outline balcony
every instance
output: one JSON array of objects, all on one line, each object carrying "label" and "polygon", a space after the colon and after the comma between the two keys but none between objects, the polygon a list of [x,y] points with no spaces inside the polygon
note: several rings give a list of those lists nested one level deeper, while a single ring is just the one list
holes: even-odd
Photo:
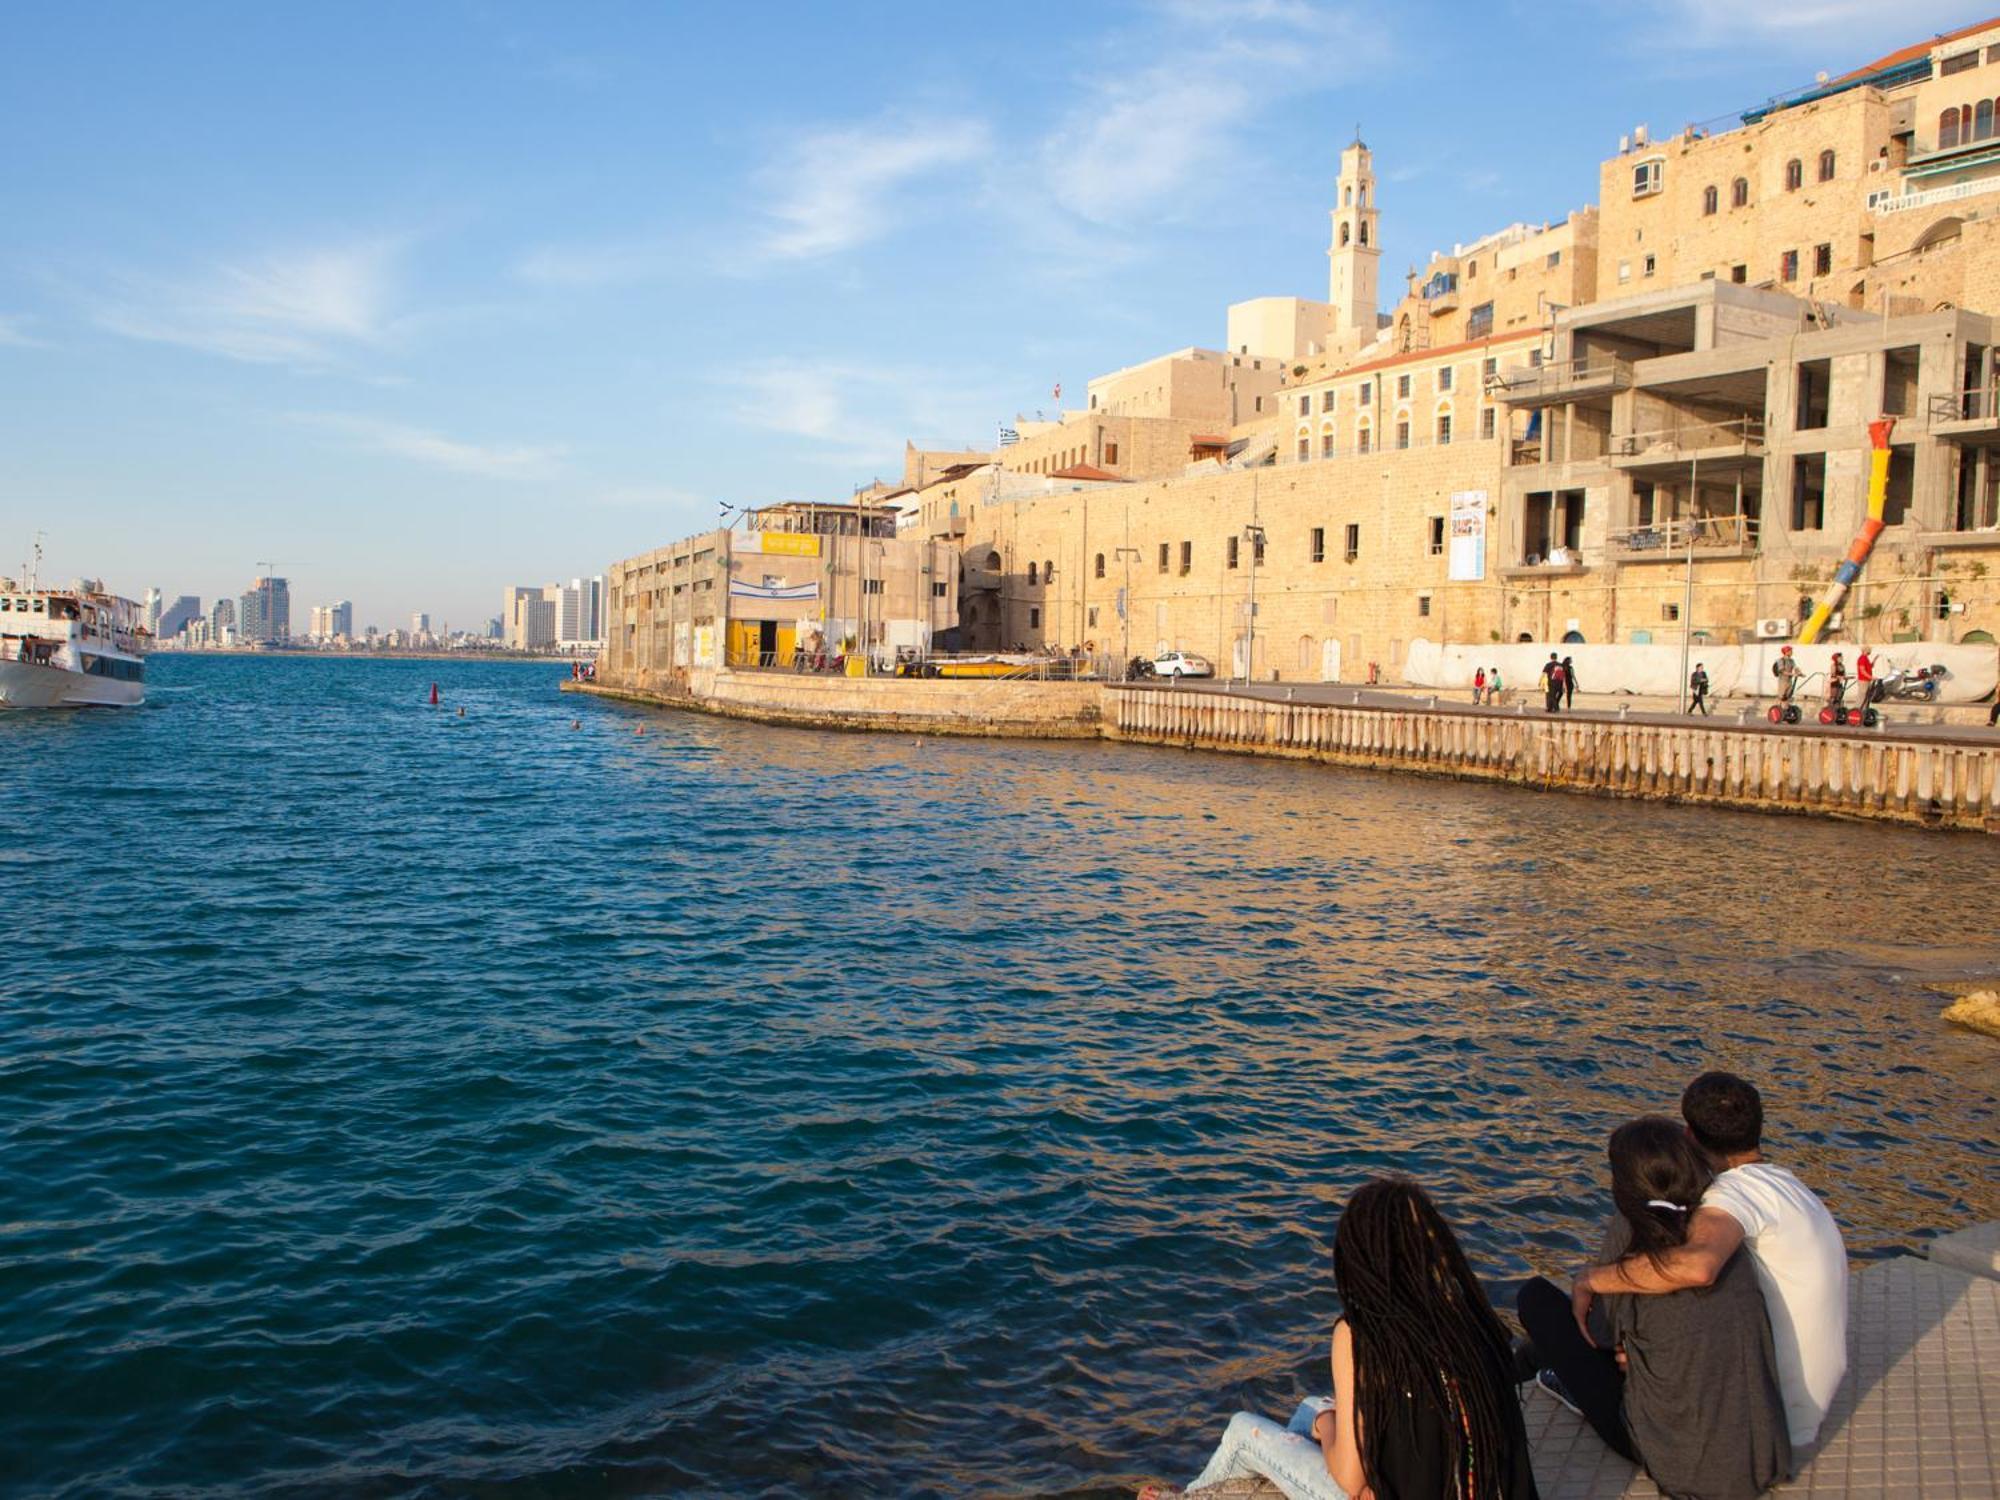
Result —
[{"label": "balcony", "polygon": [[1607,539],[1607,554],[1616,561],[1630,563],[1685,561],[1691,554],[1697,560],[1753,556],[1757,549],[1758,518],[1743,514],[1728,514],[1659,521],[1648,525],[1612,532]]},{"label": "balcony", "polygon": [[1765,452],[1765,425],[1761,418],[1747,417],[1730,421],[1714,422],[1685,421],[1662,428],[1614,436],[1609,457],[1613,467],[1628,473],[1670,475],[1695,467],[1717,474],[1761,468]]},{"label": "balcony", "polygon": [[1928,408],[1929,430],[1933,436],[1964,442],[1989,442],[2000,437],[2000,386],[1990,385],[1932,397]]},{"label": "balcony", "polygon": [[1633,385],[1633,366],[1629,361],[1601,353],[1574,360],[1544,363],[1535,367],[1502,371],[1488,381],[1488,393],[1511,406],[1544,406],[1606,398]]}]

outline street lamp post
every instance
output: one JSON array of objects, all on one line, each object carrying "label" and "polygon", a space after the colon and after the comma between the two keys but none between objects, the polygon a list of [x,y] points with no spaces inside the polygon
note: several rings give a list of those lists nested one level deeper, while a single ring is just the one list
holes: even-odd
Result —
[{"label": "street lamp post", "polygon": [[1256,626],[1256,602],[1255,589],[1257,565],[1266,534],[1261,526],[1253,523],[1244,528],[1243,535],[1250,545],[1250,559],[1244,665],[1244,686],[1250,685],[1254,672],[1254,653]]},{"label": "street lamp post", "polygon": [[1120,666],[1121,677],[1129,668],[1131,657],[1129,649],[1130,627],[1130,614],[1132,609],[1131,580],[1131,565],[1133,560],[1139,556],[1139,549],[1129,546],[1121,546],[1115,549],[1114,555],[1124,563],[1124,586],[1121,592],[1120,612],[1122,627],[1121,661]]}]

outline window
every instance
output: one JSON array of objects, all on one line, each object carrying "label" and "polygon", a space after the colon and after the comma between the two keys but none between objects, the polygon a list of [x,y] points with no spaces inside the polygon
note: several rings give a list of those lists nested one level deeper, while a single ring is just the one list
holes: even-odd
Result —
[{"label": "window", "polygon": [[1465,335],[1467,339],[1478,339],[1491,338],[1493,334],[1493,303],[1483,302],[1465,315]]},{"label": "window", "polygon": [[1495,407],[1487,406],[1480,411],[1480,437],[1484,440],[1490,440],[1495,438],[1497,434],[1497,412]]},{"label": "window", "polygon": [[1095,628],[1098,623],[1098,608],[1092,605],[1087,612],[1087,625],[1091,628]]},{"label": "window", "polygon": [[1620,284],[1629,281],[1631,272],[1629,260],[1620,260],[1617,264],[1617,279]]},{"label": "window", "polygon": [[1940,116],[1938,132],[1938,149],[1948,149],[1958,145],[1960,134],[1958,108],[1952,107],[1944,110]]},{"label": "window", "polygon": [[1802,187],[1804,178],[1803,164],[1798,158],[1787,160],[1784,170],[1784,187],[1787,192],[1796,191]]},{"label": "window", "polygon": [[1436,374],[1436,389],[1441,392],[1447,392],[1453,390],[1454,367],[1447,366],[1439,369]]},{"label": "window", "polygon": [[1364,422],[1359,428],[1357,434],[1357,453],[1364,455],[1368,454],[1371,450],[1371,427]]},{"label": "window", "polygon": [[1994,136],[1995,108],[1995,101],[1983,98],[1975,105],[1972,135],[1972,140],[1985,140]]},{"label": "window", "polygon": [[1783,251],[1780,261],[1780,280],[1790,283],[1797,280],[1799,268],[1799,256],[1796,249]]},{"label": "window", "polygon": [[1837,160],[1835,150],[1825,149],[1819,153],[1818,160],[1817,181],[1822,182],[1832,181],[1835,176]]},{"label": "window", "polygon": [[1489,382],[1497,375],[1498,365],[1497,357],[1486,357],[1482,363],[1482,379]]},{"label": "window", "polygon": [[1817,531],[1823,529],[1825,514],[1825,491],[1826,457],[1824,452],[1798,455],[1794,460],[1791,522],[1793,531]]},{"label": "window", "polygon": [[1445,549],[1445,518],[1441,516],[1433,516],[1428,519],[1428,553],[1432,556],[1442,555]]},{"label": "window", "polygon": [[1656,271],[1656,255],[1649,253],[1643,257],[1643,276],[1649,278],[1654,276]]},{"label": "window", "polygon": [[1977,48],[1942,60],[1939,69],[1939,77],[1951,76],[1978,66],[1980,55]]},{"label": "window", "polygon": [[1179,571],[1182,576],[1186,576],[1191,572],[1192,554],[1192,546],[1191,541],[1184,540],[1180,545],[1180,564]]},{"label": "window", "polygon": [[1360,405],[1365,407],[1373,403],[1373,383],[1369,382],[1363,382],[1359,389],[1358,401]]},{"label": "window", "polygon": [[861,582],[861,592],[865,594],[878,594],[882,592],[882,580],[878,578],[863,578]]},{"label": "window", "polygon": [[1041,611],[1039,607],[1030,607],[1029,612],[1029,624],[1031,628],[1039,628],[1041,621]]},{"label": "window", "polygon": [[947,597],[949,592],[948,583],[941,581],[937,581],[932,583],[932,596],[938,598]]},{"label": "window", "polygon": [[1733,284],[1744,284],[1747,280],[1747,266],[1743,264],[1737,264],[1731,268],[1730,279]]},{"label": "window", "polygon": [[1368,227],[1367,223],[1364,221],[1359,225],[1358,236],[1359,244],[1364,247],[1369,244]]},{"label": "window", "polygon": [[1315,563],[1323,562],[1325,557],[1325,527],[1313,527],[1310,533],[1310,560]]},{"label": "window", "polygon": [[1310,457],[1310,440],[1308,435],[1302,433],[1297,440],[1297,451],[1296,456],[1298,461],[1303,462]]},{"label": "window", "polygon": [[1345,527],[1344,540],[1344,557],[1346,561],[1353,562],[1358,558],[1360,541],[1360,528],[1358,523],[1350,523]]},{"label": "window", "polygon": [[1298,415],[1302,417],[1311,415],[1311,398],[1309,394],[1301,394],[1298,398]]},{"label": "window", "polygon": [[1561,250],[1550,251],[1546,259],[1546,269],[1554,269],[1560,266],[1562,257]]},{"label": "window", "polygon": [[1410,446],[1410,422],[1406,419],[1397,421],[1396,428],[1395,445],[1398,450],[1407,450]]},{"label": "window", "polygon": [[1119,450],[1117,442],[1106,442],[1104,450],[1106,466],[1116,466],[1119,461]]},{"label": "window", "polygon": [[1321,440],[1322,446],[1321,458],[1329,459],[1335,456],[1335,433],[1330,427],[1323,431]]},{"label": "window", "polygon": [[1418,595],[1418,613],[1420,617],[1430,617],[1432,599],[1430,595]]},{"label": "window", "polygon": [[1031,560],[1028,565],[1028,582],[1031,587],[1039,583],[1039,576],[1037,563]]},{"label": "window", "polygon": [[1826,359],[1800,361],[1797,367],[1797,383],[1794,427],[1798,430],[1815,430],[1827,427],[1831,363]]},{"label": "window", "polygon": [[1732,182],[1731,191],[1731,197],[1732,207],[1739,208],[1747,206],[1749,202],[1749,184],[1747,178],[1739,177]]},{"label": "window", "polygon": [[1253,562],[1261,565],[1265,559],[1265,536],[1261,528],[1257,528],[1253,540]]},{"label": "window", "polygon": [[1830,243],[1822,243],[1814,248],[1813,273],[1814,277],[1823,277],[1831,274],[1833,266],[1833,248]]},{"label": "window", "polygon": [[1633,170],[1633,197],[1648,196],[1659,193],[1663,187],[1664,162],[1663,158],[1650,158],[1636,164]]},{"label": "window", "polygon": [[1334,389],[1329,388],[1322,393],[1321,409],[1322,413],[1330,413],[1335,410],[1336,400],[1336,393]]},{"label": "window", "polygon": [[1397,387],[1397,399],[1408,399],[1412,393],[1412,378],[1408,373],[1398,376]]},{"label": "window", "polygon": [[1226,540],[1226,568],[1235,569],[1239,567],[1240,538],[1232,533]]},{"label": "window", "polygon": [[1702,199],[1702,215],[1707,216],[1712,216],[1718,211],[1719,203],[1719,195],[1718,190],[1713,184],[1704,188]]},{"label": "window", "polygon": [[1661,608],[1661,616],[1663,620],[1669,622],[1678,621],[1680,617],[1680,605],[1676,602],[1664,602]]},{"label": "window", "polygon": [[1159,544],[1158,553],[1158,572],[1164,574],[1169,571],[1170,561],[1170,545],[1164,542]]},{"label": "window", "polygon": [[1439,446],[1450,445],[1452,434],[1452,415],[1449,411],[1439,413],[1436,418],[1436,440]]},{"label": "window", "polygon": [[1096,578],[1103,579],[1106,575],[1106,555],[1100,552],[1094,557],[1094,574]]}]

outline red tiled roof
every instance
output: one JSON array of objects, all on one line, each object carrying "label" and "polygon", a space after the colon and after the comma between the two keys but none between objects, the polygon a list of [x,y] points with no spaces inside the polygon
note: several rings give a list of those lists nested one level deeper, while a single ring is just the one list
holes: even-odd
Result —
[{"label": "red tiled roof", "polygon": [[1192,435],[1189,440],[1191,447],[1227,447],[1233,439],[1226,435]]},{"label": "red tiled roof", "polygon": [[2000,17],[1996,17],[1946,33],[1942,33],[1894,51],[1863,66],[1848,72],[1831,81],[1835,84],[1846,82],[1906,63],[1915,61],[1924,56],[1933,48],[2000,25]]},{"label": "red tiled roof", "polygon": [[1050,478],[1090,481],[1111,481],[1124,482],[1121,476],[1088,464],[1080,463],[1051,473]]},{"label": "red tiled roof", "polygon": [[1351,366],[1302,384],[1316,385],[1403,364],[1444,357],[1464,352],[1517,342],[1526,339],[1540,339],[1544,333],[1540,328],[1511,333],[1491,335],[1483,339],[1467,341],[1452,345],[1409,351],[1385,357],[1365,365]]}]

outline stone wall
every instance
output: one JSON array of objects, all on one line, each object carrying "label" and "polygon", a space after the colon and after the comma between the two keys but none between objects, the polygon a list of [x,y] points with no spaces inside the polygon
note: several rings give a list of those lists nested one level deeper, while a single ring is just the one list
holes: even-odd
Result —
[{"label": "stone wall", "polygon": [[1283,757],[1559,790],[2000,832],[2000,746],[1794,733],[1747,726],[1690,727],[1416,709],[1391,709],[1279,703],[1217,694],[1107,688],[1106,737],[1125,741]]}]

